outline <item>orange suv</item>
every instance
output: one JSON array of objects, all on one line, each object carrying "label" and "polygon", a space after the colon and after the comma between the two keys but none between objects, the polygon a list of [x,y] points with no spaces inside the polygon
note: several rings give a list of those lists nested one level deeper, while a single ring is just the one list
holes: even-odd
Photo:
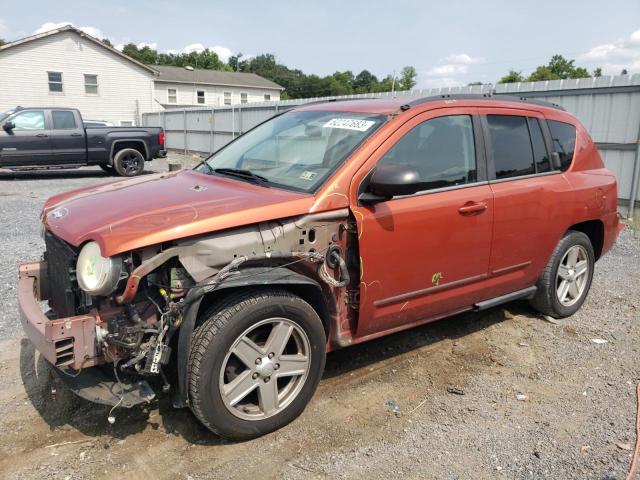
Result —
[{"label": "orange suv", "polygon": [[[173,395],[175,407],[188,407],[212,431],[231,439],[247,439],[276,430],[299,416],[312,396],[323,373],[326,352],[469,310],[482,310],[516,299],[528,299],[537,311],[558,318],[572,315],[586,299],[597,259],[610,249],[622,227],[617,212],[616,179],[605,167],[585,128],[571,115],[555,105],[518,98],[452,95],[417,99],[359,100],[310,104],[271,118],[228,144],[193,170],[159,174],[89,187],[49,198],[42,213],[46,251],[43,261],[20,265],[18,295],[24,331],[75,393],[96,402],[126,407],[153,399],[159,390]],[[43,314],[38,301],[47,300],[51,310]]]}]

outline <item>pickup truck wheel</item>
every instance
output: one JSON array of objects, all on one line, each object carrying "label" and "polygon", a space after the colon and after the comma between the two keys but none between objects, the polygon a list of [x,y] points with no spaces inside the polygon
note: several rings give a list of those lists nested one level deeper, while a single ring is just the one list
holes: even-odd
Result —
[{"label": "pickup truck wheel", "polygon": [[204,322],[194,331],[189,358],[188,380],[191,408],[196,417],[211,431],[223,437],[234,440],[246,440],[260,436],[285,426],[301,414],[315,391],[324,369],[326,354],[326,338],[322,322],[313,308],[301,298],[281,289],[234,293],[223,302],[214,306],[203,315]]},{"label": "pickup truck wheel", "polygon": [[145,160],[143,156],[138,150],[131,148],[126,148],[117,152],[114,157],[113,162],[115,169],[120,176],[131,177],[141,174],[144,169],[144,162]]},{"label": "pickup truck wheel", "polygon": [[570,230],[564,236],[556,247],[544,271],[537,284],[538,289],[536,295],[531,301],[532,306],[543,314],[556,318],[563,318],[574,314],[583,304],[590,288],[594,271],[595,259],[593,247],[588,236],[581,232]]}]

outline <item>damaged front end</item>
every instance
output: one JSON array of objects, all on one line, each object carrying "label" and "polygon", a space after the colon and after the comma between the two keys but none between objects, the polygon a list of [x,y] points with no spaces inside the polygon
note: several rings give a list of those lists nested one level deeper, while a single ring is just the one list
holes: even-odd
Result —
[{"label": "damaged front end", "polygon": [[[351,278],[359,272],[356,241],[349,225],[349,211],[344,209],[278,221],[266,222],[176,241],[126,253],[114,258],[102,258],[97,243],[89,242],[79,249],[74,248],[49,231],[45,233],[46,253],[44,261],[20,265],[18,295],[23,328],[41,355],[54,366],[75,393],[93,402],[128,407],[154,399],[154,384],[166,392],[174,390],[174,404],[179,407],[188,406],[187,387],[189,346],[202,302],[211,302],[231,289],[284,285],[309,292],[310,300],[323,319],[332,346],[346,346],[352,329],[348,288]],[[51,310],[45,315],[38,302],[47,300]]]}]

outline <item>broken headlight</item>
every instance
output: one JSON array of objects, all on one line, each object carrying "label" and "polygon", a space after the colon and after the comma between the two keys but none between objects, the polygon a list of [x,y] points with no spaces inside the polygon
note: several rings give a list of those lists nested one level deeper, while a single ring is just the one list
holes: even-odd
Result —
[{"label": "broken headlight", "polygon": [[115,290],[120,279],[122,268],[122,257],[102,257],[99,245],[95,242],[91,241],[84,245],[78,257],[76,267],[76,273],[79,286],[86,292],[93,296],[107,296]]}]

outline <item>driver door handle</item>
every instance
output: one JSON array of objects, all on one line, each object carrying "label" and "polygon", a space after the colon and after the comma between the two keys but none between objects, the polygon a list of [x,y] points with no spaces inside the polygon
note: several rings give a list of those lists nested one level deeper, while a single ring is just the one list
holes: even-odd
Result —
[{"label": "driver door handle", "polygon": [[487,204],[484,202],[475,202],[469,201],[459,208],[458,211],[461,215],[466,216],[475,215],[483,213],[487,208]]}]

